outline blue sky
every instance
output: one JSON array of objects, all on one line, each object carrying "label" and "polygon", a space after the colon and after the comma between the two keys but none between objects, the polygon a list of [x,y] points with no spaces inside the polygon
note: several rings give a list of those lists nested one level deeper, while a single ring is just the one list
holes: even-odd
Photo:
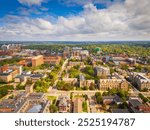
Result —
[{"label": "blue sky", "polygon": [[138,0],[138,4],[136,0],[119,0],[0,0],[0,39],[3,40],[65,40],[149,40],[149,20],[149,10],[150,0]]},{"label": "blue sky", "polygon": [[[39,6],[36,5],[38,4],[34,4],[30,6],[21,3],[17,0],[1,0],[0,3],[0,9],[1,9],[0,13],[0,17],[4,17],[4,16],[12,14],[15,15],[23,15],[25,14],[21,14],[21,9],[30,9],[34,8],[38,10],[42,14],[50,14],[56,16],[62,16],[75,15],[79,13],[83,10],[83,3],[79,4],[79,2],[73,2],[72,5],[70,1],[68,4],[64,2],[66,1],[64,0],[47,0],[44,2]],[[107,7],[107,2],[100,2],[102,3],[98,3],[94,4],[96,5],[98,9],[102,9]],[[34,17],[39,17],[42,15],[33,12],[28,15],[32,17],[33,13],[34,15]],[[106,0],[112,3],[113,3],[113,0]],[[41,10],[41,8],[45,8],[45,10]],[[85,3],[86,5],[86,2],[82,2]],[[27,0],[29,1],[31,0]],[[77,0],[79,1],[81,0]],[[85,1],[87,0],[83,0]],[[123,0],[122,1],[123,3]]]}]

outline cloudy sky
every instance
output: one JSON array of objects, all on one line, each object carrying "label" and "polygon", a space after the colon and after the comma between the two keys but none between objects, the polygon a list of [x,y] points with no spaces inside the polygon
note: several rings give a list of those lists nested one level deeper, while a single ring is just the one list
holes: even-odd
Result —
[{"label": "cloudy sky", "polygon": [[0,0],[0,40],[32,40],[41,41],[52,40],[59,41],[57,40],[70,41],[100,41],[129,40],[150,40],[150,0]]}]

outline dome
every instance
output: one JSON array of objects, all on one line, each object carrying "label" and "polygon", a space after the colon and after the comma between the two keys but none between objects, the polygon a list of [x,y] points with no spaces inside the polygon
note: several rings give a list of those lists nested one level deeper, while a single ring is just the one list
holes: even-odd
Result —
[{"label": "dome", "polygon": [[101,48],[97,47],[95,49],[96,53],[97,52],[101,51]]}]

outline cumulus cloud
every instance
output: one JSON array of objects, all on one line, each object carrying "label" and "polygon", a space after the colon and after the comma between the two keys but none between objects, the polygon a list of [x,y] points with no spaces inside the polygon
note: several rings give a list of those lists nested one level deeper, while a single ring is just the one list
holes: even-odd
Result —
[{"label": "cumulus cloud", "polygon": [[47,2],[44,0],[18,0],[18,2],[24,5],[30,6],[35,5],[36,5],[40,6],[42,2]]},{"label": "cumulus cloud", "polygon": [[105,9],[98,9],[91,3],[87,4],[83,7],[84,9],[79,15],[75,16],[64,17],[60,16],[54,24],[51,19],[37,18],[34,19],[32,18],[16,16],[8,16],[0,20],[1,23],[5,21],[5,25],[0,27],[0,38],[3,40],[13,39],[24,40],[150,40],[150,19],[149,15],[150,11],[150,1],[148,0],[134,0],[126,0],[124,4],[118,3],[114,4],[109,7]]}]

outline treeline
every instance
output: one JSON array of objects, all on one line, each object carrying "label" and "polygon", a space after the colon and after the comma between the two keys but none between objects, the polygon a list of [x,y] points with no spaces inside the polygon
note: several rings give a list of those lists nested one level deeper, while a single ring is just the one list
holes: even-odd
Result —
[{"label": "treeline", "polygon": [[95,53],[95,48],[97,47],[101,48],[102,52],[105,54],[123,54],[123,53],[128,55],[131,56],[136,56],[134,55],[146,57],[149,56],[150,52],[150,44],[148,43],[143,44],[141,43],[114,43],[110,44],[106,43],[102,44],[94,43],[96,44],[53,44],[47,45],[49,44],[43,45],[31,45],[23,46],[24,49],[31,49],[46,50],[58,52],[62,52],[65,46],[72,47],[78,46],[79,47],[83,47],[81,48],[89,50],[91,53]]}]

